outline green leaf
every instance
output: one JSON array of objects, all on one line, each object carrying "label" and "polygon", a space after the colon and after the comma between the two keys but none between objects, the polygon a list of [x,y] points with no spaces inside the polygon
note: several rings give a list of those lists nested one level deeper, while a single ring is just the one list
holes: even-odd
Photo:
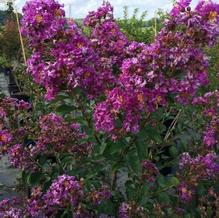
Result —
[{"label": "green leaf", "polygon": [[162,141],[162,140],[161,136],[159,132],[156,128],[150,126],[150,125],[146,125],[148,126],[145,126],[144,131],[146,135],[147,135],[149,139],[153,140],[158,143],[161,143]]},{"label": "green leaf", "polygon": [[145,185],[143,185],[141,189],[141,193],[140,194],[138,203],[142,206],[145,206],[147,203],[149,199],[149,188],[150,190],[149,186]]},{"label": "green leaf", "polygon": [[197,192],[199,196],[203,196],[206,195],[207,190],[206,192],[207,189],[204,185],[203,183],[199,183],[198,187],[197,188]]},{"label": "green leaf", "polygon": [[34,186],[38,184],[40,184],[40,180],[41,180],[43,175],[42,174],[41,172],[33,172],[35,173],[30,173],[27,178],[27,181],[29,185],[33,185]]},{"label": "green leaf", "polygon": [[108,201],[103,201],[98,207],[98,214],[104,214],[111,215],[111,216],[115,214],[116,212],[115,203],[114,203],[110,200],[106,200]]},{"label": "green leaf", "polygon": [[134,151],[130,152],[129,152],[126,157],[127,163],[127,165],[131,166],[130,167],[136,175],[140,175],[141,173],[141,162],[138,157],[137,153]]},{"label": "green leaf", "polygon": [[134,199],[136,194],[136,192],[134,184],[132,181],[127,181],[125,185],[126,189],[126,192],[128,199]]},{"label": "green leaf", "polygon": [[66,210],[60,215],[60,218],[71,218],[72,216],[71,212],[70,212]]},{"label": "green leaf", "polygon": [[169,195],[167,193],[163,192],[159,194],[158,198],[161,204],[162,203],[168,204],[170,201]]},{"label": "green leaf", "polygon": [[56,109],[57,112],[61,114],[67,114],[73,112],[75,109],[75,107],[70,105],[62,104],[64,105],[61,105],[57,108]]},{"label": "green leaf", "polygon": [[26,183],[27,183],[27,180],[28,176],[27,172],[23,171],[22,170],[22,174],[21,177],[23,182]]},{"label": "green leaf", "polygon": [[139,160],[141,161],[147,159],[148,157],[148,149],[147,140],[146,142],[147,137],[145,133],[145,131],[141,131],[138,135],[137,137],[138,137],[136,142],[136,146]]},{"label": "green leaf", "polygon": [[170,180],[171,185],[178,186],[180,182],[178,178],[176,177],[171,177]]},{"label": "green leaf", "polygon": [[162,120],[162,119],[164,115],[164,113],[163,108],[160,108],[152,114],[152,118],[158,121]]},{"label": "green leaf", "polygon": [[110,157],[114,156],[115,158],[115,154],[119,154],[122,150],[123,148],[124,150],[124,146],[122,142],[108,142],[104,149],[103,154],[106,157]]},{"label": "green leaf", "polygon": [[157,181],[160,187],[162,187],[162,188],[166,186],[166,183],[163,175],[159,175],[157,179]]},{"label": "green leaf", "polygon": [[176,157],[178,154],[178,150],[177,152],[176,146],[171,146],[169,150],[170,154],[172,157]]}]

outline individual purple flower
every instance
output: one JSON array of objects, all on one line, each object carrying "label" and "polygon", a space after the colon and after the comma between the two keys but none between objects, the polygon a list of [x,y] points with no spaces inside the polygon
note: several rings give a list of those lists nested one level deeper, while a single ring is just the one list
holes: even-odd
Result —
[{"label": "individual purple flower", "polygon": [[214,153],[208,153],[207,155],[202,158],[202,161],[206,168],[206,175],[210,178],[214,178],[219,175],[219,169],[218,156]]},{"label": "individual purple flower", "polygon": [[192,162],[192,157],[188,154],[190,153],[185,152],[187,153],[183,153],[180,158],[179,165],[179,169],[181,170],[187,167],[189,167]]},{"label": "individual purple flower", "polygon": [[129,213],[131,209],[130,205],[124,202],[120,205],[119,210],[119,218],[131,218],[129,215]]},{"label": "individual purple flower", "polygon": [[0,109],[0,119],[4,119],[5,118],[7,114],[3,108],[1,106]]},{"label": "individual purple flower", "polygon": [[97,205],[103,203],[101,202],[109,199],[110,199],[112,195],[111,190],[110,192],[109,187],[105,186],[102,186],[99,190],[95,190],[91,192],[91,197],[93,204]]},{"label": "individual purple flower", "polygon": [[180,200],[183,202],[187,203],[191,201],[193,198],[195,193],[193,188],[189,187],[186,183],[182,182],[179,186],[178,188]]},{"label": "individual purple flower", "polygon": [[208,108],[210,109],[206,109],[204,112],[204,115],[211,118],[215,116],[216,114],[216,109],[214,108]]},{"label": "individual purple flower", "polygon": [[11,142],[12,138],[12,137],[11,133],[7,130],[0,130],[0,146],[3,146],[7,145]]},{"label": "individual purple flower", "polygon": [[185,11],[186,7],[188,7],[190,4],[192,0],[180,0],[178,1],[177,1],[170,13],[172,16],[177,16],[180,12]]},{"label": "individual purple flower", "polygon": [[204,132],[204,136],[203,141],[207,148],[211,148],[215,146],[217,142],[216,137],[216,133],[214,129],[213,128],[209,128]]},{"label": "individual purple flower", "polygon": [[31,108],[31,104],[27,102],[26,102],[23,100],[19,101],[18,101],[16,105],[16,108],[19,110],[27,110]]},{"label": "individual purple flower", "polygon": [[204,19],[211,21],[211,22],[215,22],[219,23],[219,6],[218,4],[211,1],[212,0],[208,1],[200,0],[198,4],[195,9],[195,11],[197,11],[202,17]]}]

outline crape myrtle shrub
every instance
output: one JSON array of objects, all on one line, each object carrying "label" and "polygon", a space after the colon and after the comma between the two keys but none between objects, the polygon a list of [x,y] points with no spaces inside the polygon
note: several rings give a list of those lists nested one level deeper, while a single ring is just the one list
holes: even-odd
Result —
[{"label": "crape myrtle shrub", "polygon": [[36,83],[45,90],[45,101],[41,101],[41,94],[34,92],[40,98],[29,103],[10,98],[2,98],[0,102],[1,132],[0,130],[1,155],[7,154],[12,166],[23,170],[22,181],[31,191],[21,198],[7,199],[0,202],[1,217],[14,218],[32,217],[36,218],[57,217],[89,218],[96,217],[118,217],[122,218],[153,217],[217,217],[219,209],[219,189],[218,185],[219,165],[218,158],[219,114],[219,93],[216,89],[205,93],[203,90],[209,85],[209,61],[205,51],[216,43],[219,33],[219,5],[211,1],[200,1],[193,11],[190,7],[190,1],[182,0],[175,4],[157,37],[150,45],[128,40],[114,20],[112,6],[107,1],[96,11],[90,12],[84,20],[84,26],[90,30],[89,37],[71,20],[66,19],[63,6],[53,0],[33,0],[27,2],[23,10],[22,33],[26,38],[32,51],[27,64],[27,71]]}]

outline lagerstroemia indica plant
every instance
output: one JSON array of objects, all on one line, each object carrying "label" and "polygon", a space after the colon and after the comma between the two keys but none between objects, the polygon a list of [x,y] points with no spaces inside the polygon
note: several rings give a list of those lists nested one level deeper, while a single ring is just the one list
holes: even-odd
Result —
[{"label": "lagerstroemia indica plant", "polygon": [[23,8],[22,33],[27,40],[32,51],[27,64],[27,70],[35,82],[45,89],[45,103],[41,107],[11,98],[3,98],[0,102],[1,129],[0,134],[2,155],[7,154],[12,166],[23,170],[22,180],[29,190],[28,194],[24,197],[0,201],[1,217],[32,217],[36,218],[57,217],[72,217],[77,218],[108,217],[130,218],[145,217],[217,217],[219,209],[219,189],[218,185],[219,177],[218,146],[219,142],[219,91],[213,90],[206,92],[208,85],[209,60],[205,53],[206,46],[212,47],[217,41],[219,34],[219,5],[211,1],[201,0],[193,11],[190,6],[190,0],[182,0],[175,4],[154,42],[149,44],[130,42],[120,29],[113,16],[113,8],[107,1],[96,11],[90,12],[84,20],[83,27],[90,30],[85,34],[74,21],[65,17],[64,7],[54,0],[29,0]]}]

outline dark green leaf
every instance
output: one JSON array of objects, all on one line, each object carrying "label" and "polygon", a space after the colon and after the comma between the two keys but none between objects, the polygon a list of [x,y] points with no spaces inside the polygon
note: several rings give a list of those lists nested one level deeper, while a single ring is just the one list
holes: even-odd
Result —
[{"label": "dark green leaf", "polygon": [[32,186],[39,184],[41,179],[42,179],[42,175],[43,176],[41,172],[33,172],[35,173],[30,173],[27,178],[27,181],[29,185],[34,185]]}]

